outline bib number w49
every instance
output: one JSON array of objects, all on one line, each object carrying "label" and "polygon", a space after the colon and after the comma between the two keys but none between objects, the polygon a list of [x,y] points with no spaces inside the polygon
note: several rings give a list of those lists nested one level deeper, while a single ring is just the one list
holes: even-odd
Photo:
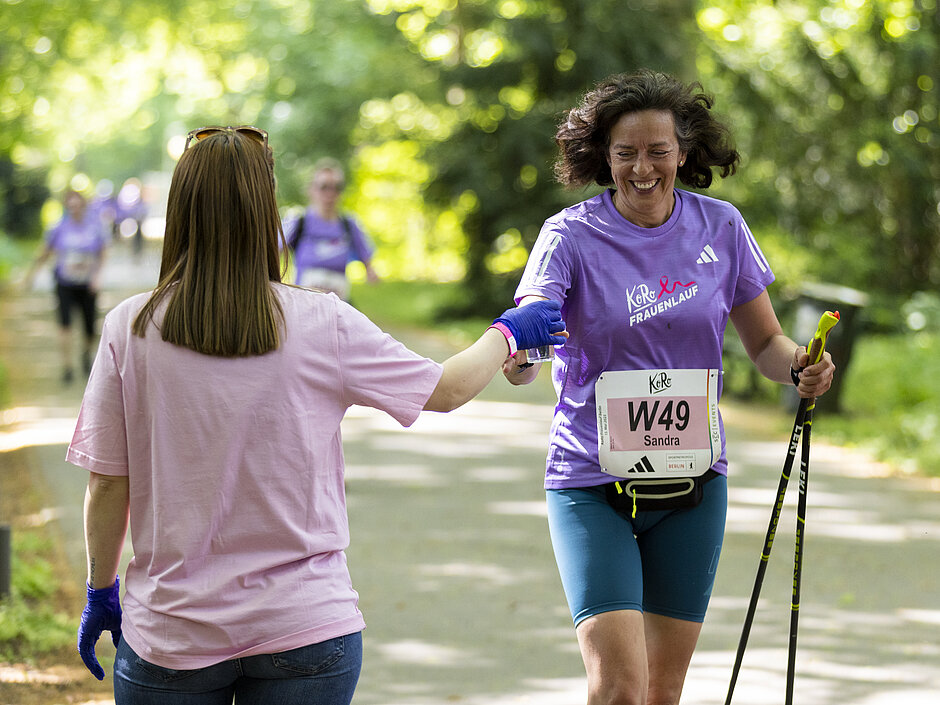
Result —
[{"label": "bib number w49", "polygon": [[720,458],[721,444],[717,405],[717,390],[720,371],[708,369],[608,371],[602,374],[595,385],[600,463],[603,471],[623,478],[638,473],[653,475],[662,474],[677,477],[693,477],[703,473]]}]

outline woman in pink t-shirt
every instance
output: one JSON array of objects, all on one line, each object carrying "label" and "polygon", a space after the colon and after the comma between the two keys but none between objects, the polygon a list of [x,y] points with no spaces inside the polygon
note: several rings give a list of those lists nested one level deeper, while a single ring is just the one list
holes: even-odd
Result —
[{"label": "woman in pink t-shirt", "polygon": [[[98,679],[105,677],[94,651],[102,631],[110,631],[117,650],[114,685],[116,703],[242,703],[349,703],[360,673],[362,619],[346,565],[345,550],[349,542],[340,423],[347,408],[355,404],[377,407],[408,427],[423,409],[448,412],[477,395],[516,349],[561,342],[565,334],[558,303],[507,310],[473,345],[439,365],[410,351],[336,296],[281,284],[279,242],[283,237],[276,206],[272,154],[264,131],[248,126],[203,128],[190,133],[170,187],[160,281],[155,291],[127,299],[109,313],[67,458],[91,473],[85,500],[88,599],[77,638],[82,661]],[[129,525],[134,553],[126,572],[122,612],[117,569]]]}]

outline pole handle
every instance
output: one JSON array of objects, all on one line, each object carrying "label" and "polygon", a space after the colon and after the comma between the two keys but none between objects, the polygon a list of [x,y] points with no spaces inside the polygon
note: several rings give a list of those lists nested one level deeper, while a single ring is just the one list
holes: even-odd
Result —
[{"label": "pole handle", "polygon": [[816,330],[808,347],[809,361],[810,365],[817,363],[822,359],[828,337],[831,330],[840,320],[840,316],[838,311],[826,311],[821,317]]}]

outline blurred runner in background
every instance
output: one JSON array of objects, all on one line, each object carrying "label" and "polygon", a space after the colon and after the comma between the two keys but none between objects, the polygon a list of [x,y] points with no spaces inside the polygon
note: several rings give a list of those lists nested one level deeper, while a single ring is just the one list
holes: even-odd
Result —
[{"label": "blurred runner in background", "polygon": [[339,200],[344,187],[344,173],[339,161],[326,157],[315,164],[313,177],[308,187],[309,205],[300,217],[285,224],[284,230],[288,245],[293,254],[296,271],[296,283],[301,286],[319,289],[335,293],[342,299],[348,301],[350,287],[346,272],[348,262],[360,261],[364,264],[369,282],[377,282],[378,278],[371,265],[374,246],[354,218],[339,212]]},{"label": "blurred runner in background", "polygon": [[31,268],[26,279],[27,287],[31,288],[36,274],[40,267],[54,255],[55,259],[54,278],[60,328],[60,342],[63,364],[63,382],[69,384],[74,378],[71,321],[72,308],[78,308],[82,316],[84,337],[81,352],[82,369],[86,375],[90,372],[93,347],[95,339],[96,300],[99,287],[99,279],[109,237],[97,212],[90,211],[85,196],[73,190],[68,190],[64,197],[65,213],[60,221],[47,232],[43,249]]}]

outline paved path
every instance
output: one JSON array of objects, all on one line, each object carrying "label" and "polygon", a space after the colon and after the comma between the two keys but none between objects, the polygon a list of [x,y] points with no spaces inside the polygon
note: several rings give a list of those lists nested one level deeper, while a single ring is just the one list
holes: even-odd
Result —
[{"label": "paved path", "polygon": [[[521,703],[564,705],[584,703],[583,671],[548,540],[540,480],[553,394],[544,378],[524,390],[509,387],[499,376],[480,398],[450,415],[426,414],[408,431],[370,409],[352,408],[344,423],[352,542],[349,564],[367,621],[365,665],[355,701],[359,705],[507,705]],[[875,463],[817,440],[826,420],[819,416],[811,470],[795,702],[807,705],[936,705],[940,702],[940,486],[928,480],[890,477]],[[82,390],[60,386],[50,296],[7,292],[0,305],[0,355],[13,371],[14,408],[4,413],[0,430],[0,450],[24,454],[34,468],[33,483],[49,498],[45,517],[60,524],[75,581],[84,576],[79,509],[86,475],[62,460]],[[723,704],[739,634],[784,456],[789,422],[776,411],[724,404],[732,468],[728,530],[711,608],[688,678],[682,705]],[[788,497],[734,702],[749,705],[783,703],[784,696],[796,482]],[[116,256],[111,263],[106,306],[127,292],[153,286],[153,261],[136,267]],[[445,342],[409,331],[393,331],[423,353],[440,360],[451,351]]]}]

